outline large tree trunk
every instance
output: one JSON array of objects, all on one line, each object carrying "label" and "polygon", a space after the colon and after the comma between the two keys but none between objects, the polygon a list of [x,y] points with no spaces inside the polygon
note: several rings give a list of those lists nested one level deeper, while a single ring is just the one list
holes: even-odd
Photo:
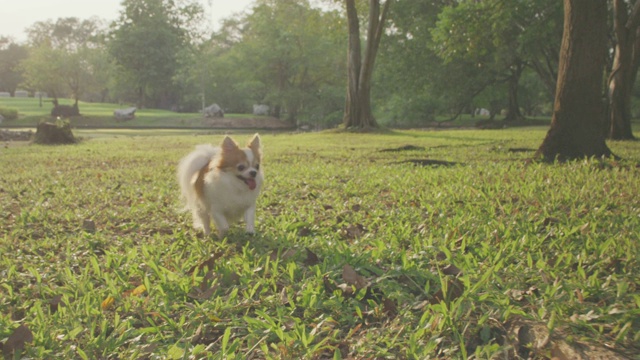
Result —
[{"label": "large tree trunk", "polygon": [[536,155],[547,161],[575,159],[586,157],[600,157],[613,155],[606,144],[603,128],[605,118],[602,88],[607,47],[607,0],[564,0],[564,28],[561,49],[555,102],[551,126]]},{"label": "large tree trunk", "polygon": [[637,33],[640,20],[640,1],[637,1],[630,17],[626,2],[622,0],[614,0],[613,4],[614,18],[614,28],[616,39],[616,45],[612,72],[609,79],[609,130],[608,134],[609,138],[617,140],[625,140],[634,139],[631,126],[631,95],[638,68],[638,60],[640,48],[640,44],[637,40]]},{"label": "large tree trunk", "polygon": [[346,0],[349,35],[348,48],[348,86],[343,123],[346,128],[354,128],[365,129],[379,126],[372,113],[370,96],[372,75],[375,61],[389,5],[391,0],[386,1],[381,13],[380,8],[380,0],[370,0],[369,11],[369,18],[364,58],[361,54],[360,31],[355,0]]}]

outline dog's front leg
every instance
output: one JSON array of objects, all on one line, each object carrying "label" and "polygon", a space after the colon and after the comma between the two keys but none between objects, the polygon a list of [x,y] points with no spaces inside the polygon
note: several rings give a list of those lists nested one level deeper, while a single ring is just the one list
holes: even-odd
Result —
[{"label": "dog's front leg", "polygon": [[229,228],[229,225],[227,220],[225,216],[221,213],[213,213],[212,216],[218,235],[221,240],[225,235]]},{"label": "dog's front leg", "polygon": [[247,233],[251,233],[251,234],[255,233],[255,226],[254,228],[255,221],[255,217],[256,207],[257,206],[253,205],[246,210],[244,215],[245,227]]}]

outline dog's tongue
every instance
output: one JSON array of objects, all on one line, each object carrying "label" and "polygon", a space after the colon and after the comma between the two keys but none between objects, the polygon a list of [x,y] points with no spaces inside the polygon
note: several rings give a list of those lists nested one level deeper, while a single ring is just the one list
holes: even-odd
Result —
[{"label": "dog's tongue", "polygon": [[244,179],[244,181],[251,190],[254,190],[256,187],[256,183],[255,179],[251,178],[247,178],[249,179]]}]

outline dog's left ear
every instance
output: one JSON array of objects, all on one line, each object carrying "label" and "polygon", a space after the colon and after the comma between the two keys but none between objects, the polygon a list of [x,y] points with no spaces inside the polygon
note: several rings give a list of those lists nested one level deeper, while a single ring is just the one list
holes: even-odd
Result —
[{"label": "dog's left ear", "polygon": [[228,136],[225,136],[221,145],[223,152],[230,152],[238,149],[238,144],[236,144],[234,140]]},{"label": "dog's left ear", "polygon": [[259,152],[259,151],[261,147],[260,137],[258,133],[256,133],[250,141],[248,145],[248,147],[254,151],[255,152]]}]

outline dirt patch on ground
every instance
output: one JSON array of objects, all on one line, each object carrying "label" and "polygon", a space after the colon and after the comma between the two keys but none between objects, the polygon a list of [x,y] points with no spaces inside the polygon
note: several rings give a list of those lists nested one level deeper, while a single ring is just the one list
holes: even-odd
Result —
[{"label": "dirt patch on ground", "polygon": [[4,130],[0,130],[0,141],[4,142],[15,141],[30,141],[33,135],[33,131],[22,131]]},{"label": "dirt patch on ground", "polygon": [[27,145],[31,142],[33,135],[33,131],[24,131],[4,130],[0,130],[0,145],[5,148],[10,148]]},{"label": "dirt patch on ground", "polygon": [[223,118],[208,118],[203,120],[203,125],[207,127],[216,128],[245,128],[268,129],[283,129],[292,128],[292,125],[282,120],[272,117],[239,118],[233,117],[225,117]]}]

